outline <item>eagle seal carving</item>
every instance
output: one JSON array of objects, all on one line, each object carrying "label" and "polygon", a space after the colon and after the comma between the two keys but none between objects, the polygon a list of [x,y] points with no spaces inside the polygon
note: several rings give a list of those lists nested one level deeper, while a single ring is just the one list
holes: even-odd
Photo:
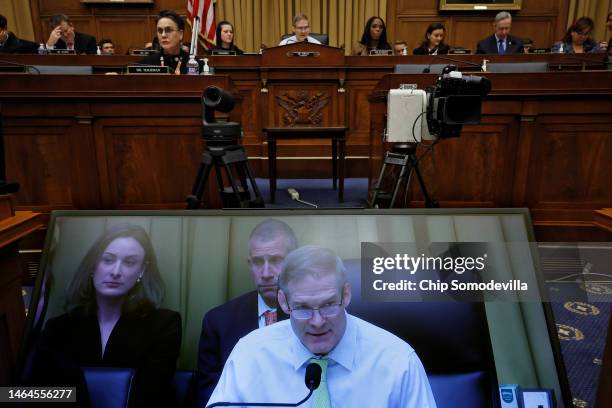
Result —
[{"label": "eagle seal carving", "polygon": [[329,103],[330,97],[326,92],[317,92],[311,97],[307,91],[300,91],[294,92],[288,91],[279,96],[276,96],[278,103],[285,111],[283,118],[284,124],[288,126],[305,125],[320,125],[322,118],[321,110]]}]

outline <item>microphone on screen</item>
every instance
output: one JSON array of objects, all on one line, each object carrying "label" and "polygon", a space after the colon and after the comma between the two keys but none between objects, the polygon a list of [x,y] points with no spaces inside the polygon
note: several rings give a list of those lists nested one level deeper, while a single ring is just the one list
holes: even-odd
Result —
[{"label": "microphone on screen", "polygon": [[321,381],[322,369],[317,363],[311,363],[306,367],[305,380],[305,384],[309,390],[308,396],[296,403],[265,403],[261,402],[257,403],[243,402],[217,402],[207,406],[206,408],[237,406],[275,407],[298,407],[308,400],[319,386]]}]

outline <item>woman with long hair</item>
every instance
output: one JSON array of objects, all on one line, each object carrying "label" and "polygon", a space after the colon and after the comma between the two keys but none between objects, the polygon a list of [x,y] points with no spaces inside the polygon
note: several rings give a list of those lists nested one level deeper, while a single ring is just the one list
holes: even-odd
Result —
[{"label": "woman with long hair", "polygon": [[424,35],[424,40],[419,47],[413,50],[413,55],[427,55],[448,54],[450,47],[444,43],[445,35],[445,26],[441,23],[433,23],[428,26]]},{"label": "woman with long hair", "polygon": [[216,32],[216,46],[212,50],[232,51],[236,52],[237,56],[243,54],[243,51],[234,44],[234,37],[235,39],[234,29],[233,25],[227,21],[222,21],[217,25]]},{"label": "woman with long hair", "polygon": [[368,19],[365,25],[361,40],[355,44],[352,51],[352,55],[357,56],[368,56],[371,50],[392,50],[392,49],[387,40],[386,26],[382,18],[377,16],[373,16]]},{"label": "woman with long hair", "polygon": [[89,401],[81,367],[118,367],[135,369],[130,394],[130,407],[171,406],[174,400],[171,384],[181,344],[181,316],[176,312],[160,308],[164,292],[164,285],[159,273],[155,253],[148,235],[142,227],[131,225],[119,225],[105,231],[95,242],[85,255],[66,290],[66,314],[48,320],[43,331],[34,359],[30,383],[37,385],[77,385],[77,398],[80,406],[89,406]]},{"label": "woman with long hair", "polygon": [[574,22],[568,29],[564,37],[553,45],[551,49],[551,53],[589,53],[602,52],[599,46],[591,37],[592,32],[594,27],[594,23],[592,19],[588,17],[581,17]]}]

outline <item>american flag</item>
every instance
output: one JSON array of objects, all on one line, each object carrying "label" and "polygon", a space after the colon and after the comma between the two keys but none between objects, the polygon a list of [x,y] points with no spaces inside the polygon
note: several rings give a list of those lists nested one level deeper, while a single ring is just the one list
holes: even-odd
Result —
[{"label": "american flag", "polygon": [[194,16],[198,16],[200,18],[201,24],[200,32],[206,42],[214,46],[216,39],[216,28],[214,6],[214,0],[188,0],[187,9],[189,13],[189,17],[193,25],[193,20]]}]

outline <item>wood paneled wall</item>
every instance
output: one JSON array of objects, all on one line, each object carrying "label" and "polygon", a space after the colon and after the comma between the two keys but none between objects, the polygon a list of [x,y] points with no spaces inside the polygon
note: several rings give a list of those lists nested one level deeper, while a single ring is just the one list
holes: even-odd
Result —
[{"label": "wood paneled wall", "polygon": [[[401,39],[407,41],[410,50],[417,47],[422,41],[427,26],[433,22],[442,22],[447,27],[447,43],[453,47],[463,47],[475,50],[477,41],[493,33],[493,20],[497,11],[443,12],[438,11],[439,1],[425,0],[393,0],[388,3],[387,19],[390,42]],[[570,0],[530,0],[522,2],[522,10],[513,13],[513,19],[512,34],[521,38],[532,38],[535,47],[548,47],[565,33]]]},{"label": "wood paneled wall", "polygon": [[[77,30],[94,35],[97,39],[110,38],[114,41],[118,54],[124,54],[132,47],[140,47],[153,38],[155,29],[155,17],[162,9],[172,9],[186,16],[186,0],[157,0],[152,4],[135,5],[115,4],[99,5],[83,4],[78,0],[30,0],[36,41],[41,42],[47,40],[50,30],[47,18],[58,13],[64,13],[71,17]],[[452,46],[474,49],[477,41],[492,33],[492,21],[496,12],[442,12],[438,10],[439,1],[425,0],[388,0],[387,20],[390,42],[401,38],[408,42],[410,49],[415,48],[422,40],[426,27],[432,22],[443,22],[447,28],[447,42]],[[523,9],[513,13],[514,19],[512,33],[522,38],[531,38],[537,47],[548,47],[565,33],[570,0],[530,0],[523,2]],[[188,41],[190,37],[190,30],[186,30],[184,39]]]},{"label": "wood paneled wall", "polygon": [[[98,41],[104,38],[113,39],[117,54],[126,54],[130,48],[142,48],[144,44],[151,41],[155,34],[155,18],[161,10],[170,9],[175,10],[182,15],[187,15],[187,0],[157,0],[152,4],[104,4],[98,5],[84,4],[77,0],[30,0],[36,42],[46,42],[52,27],[49,27],[48,20],[53,14],[63,13],[70,17],[77,31],[94,35]],[[185,29],[184,40],[188,43],[191,35],[190,29]]]}]

